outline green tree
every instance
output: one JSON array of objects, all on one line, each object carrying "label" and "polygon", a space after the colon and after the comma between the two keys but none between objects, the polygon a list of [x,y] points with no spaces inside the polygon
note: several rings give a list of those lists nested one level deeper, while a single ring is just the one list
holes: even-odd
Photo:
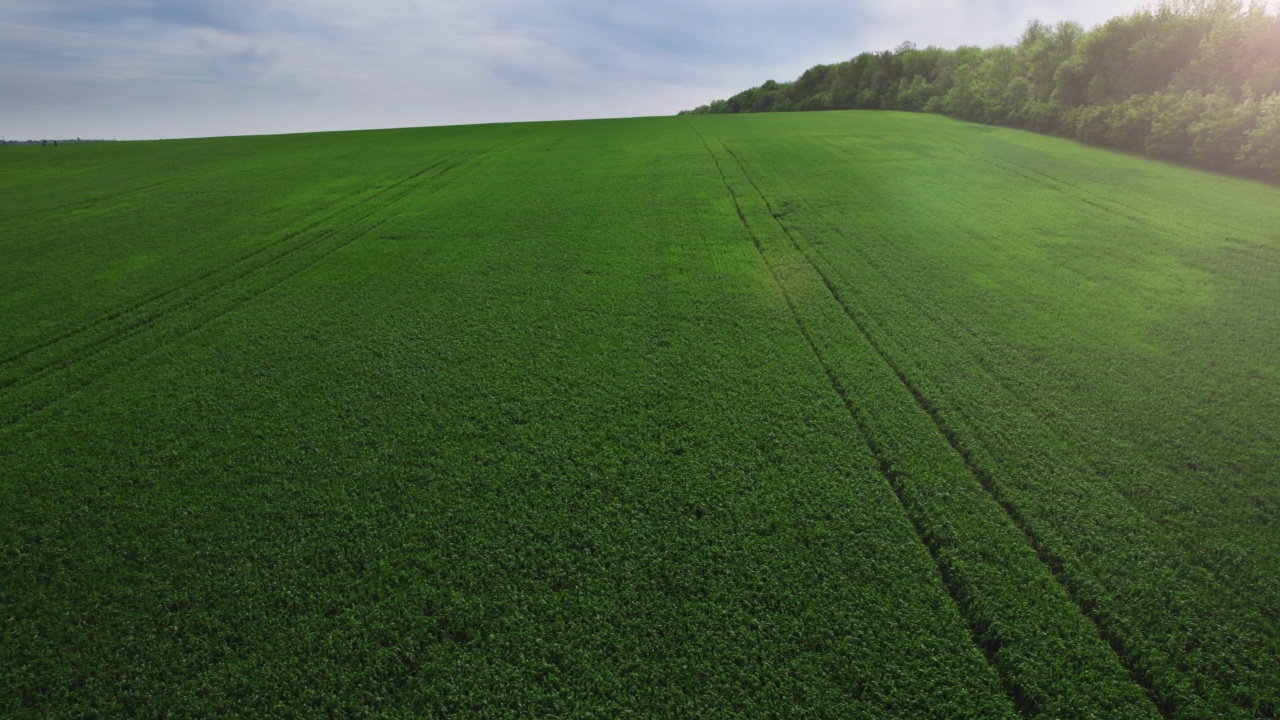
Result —
[{"label": "green tree", "polygon": [[1280,181],[1280,94],[1274,94],[1260,101],[1255,127],[1247,133],[1245,141],[1237,158],[1240,167],[1255,172],[1276,181]]},{"label": "green tree", "polygon": [[1257,127],[1258,103],[1250,93],[1238,103],[1226,89],[1219,89],[1204,99],[1204,108],[1199,118],[1188,126],[1188,132],[1193,140],[1188,155],[1192,161],[1216,169],[1228,170],[1236,167],[1237,158],[1248,139],[1249,133]]}]

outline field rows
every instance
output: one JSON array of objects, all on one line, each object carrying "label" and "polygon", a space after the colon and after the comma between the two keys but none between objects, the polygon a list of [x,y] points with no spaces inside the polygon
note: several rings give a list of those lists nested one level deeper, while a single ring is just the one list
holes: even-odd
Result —
[{"label": "field rows", "polygon": [[140,303],[12,356],[0,365],[0,408],[5,408],[4,422],[15,423],[73,392],[128,364],[131,360],[199,328],[285,282],[365,236],[377,231],[386,222],[377,215],[408,195],[424,190],[467,161],[446,156],[422,171],[377,190],[361,194],[293,230],[228,264],[197,276],[188,284],[168,289]]},{"label": "field rows", "polygon": [[1019,528],[974,471],[907,378],[884,355],[828,279],[792,235],[732,150],[719,146],[738,188],[726,176],[725,182],[740,208],[739,196],[755,207],[755,225],[742,213],[743,224],[758,245],[763,260],[770,265],[815,355],[824,363],[832,385],[876,455],[880,471],[911,518],[921,541],[928,547],[954,601],[965,616],[975,643],[984,649],[1022,715],[1058,717],[1155,717],[1156,709],[1127,674],[1114,653],[1099,640],[1098,632],[1028,545]]},{"label": "field rows", "polygon": [[[1002,362],[1000,354],[968,347],[964,318],[949,316],[947,306],[922,303],[918,285],[902,282],[902,265],[889,242],[869,242],[844,215],[837,220],[822,210],[794,215],[796,224],[824,239],[811,253],[840,292],[850,297],[851,316],[861,318],[899,375],[911,378],[923,405],[936,417],[958,450],[1028,534],[1039,554],[1059,577],[1166,714],[1183,717],[1222,716],[1272,712],[1276,699],[1270,678],[1276,674],[1274,585],[1266,583],[1263,558],[1228,549],[1236,538],[1205,536],[1202,524],[1196,537],[1178,536],[1158,524],[1151,509],[1119,492],[1130,478],[1194,493],[1194,485],[1176,481],[1114,434],[1109,439],[1086,429],[1087,452],[1035,415],[1039,406],[1024,365],[999,380],[987,369]],[[1193,561],[1193,552],[1236,558],[1232,571],[1210,573]],[[1058,407],[1044,414],[1064,419],[1088,417],[1083,408]],[[804,208],[804,199],[782,192],[779,200]],[[1212,500],[1202,494],[1196,499],[1206,509],[1230,496]],[[1096,473],[1087,463],[1111,463],[1107,473]],[[867,223],[862,232],[893,232]],[[784,167],[797,168],[794,147]],[[843,235],[849,240],[833,246],[831,239]]]},{"label": "field rows", "polygon": [[72,147],[60,154],[0,153],[0,189],[19,200],[0,211],[0,248],[21,261],[0,273],[0,716],[45,717],[323,713],[367,716],[1272,718],[1280,659],[1276,353],[1280,222],[1276,190],[1027,135],[919,115],[825,113],[586,122]]}]

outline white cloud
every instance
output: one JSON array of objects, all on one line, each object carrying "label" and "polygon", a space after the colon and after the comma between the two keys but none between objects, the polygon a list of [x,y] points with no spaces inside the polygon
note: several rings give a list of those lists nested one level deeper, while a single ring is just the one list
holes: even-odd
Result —
[{"label": "white cloud", "polygon": [[875,2],[867,6],[874,16],[874,29],[866,38],[878,48],[890,48],[903,41],[910,40],[920,46],[935,45],[945,47],[964,45],[988,46],[1014,43],[1029,21],[1039,19],[1051,24],[1066,20],[1076,21],[1088,28],[1119,15],[1126,14],[1149,4],[1144,0],[1077,0],[1071,4],[1044,0],[894,0],[890,2]]}]

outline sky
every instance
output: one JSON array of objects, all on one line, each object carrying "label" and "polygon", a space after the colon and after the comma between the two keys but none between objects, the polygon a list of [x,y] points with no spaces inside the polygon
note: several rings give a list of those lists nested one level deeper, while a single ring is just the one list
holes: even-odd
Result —
[{"label": "sky", "polygon": [[1137,0],[789,0],[299,0],[0,0],[0,139],[83,138],[149,139],[566,119],[670,115],[772,80],[788,81],[815,64],[842,61],[862,52],[891,49],[905,41],[946,47],[1013,43],[1029,20],[1075,20],[1089,27],[1147,4]]}]

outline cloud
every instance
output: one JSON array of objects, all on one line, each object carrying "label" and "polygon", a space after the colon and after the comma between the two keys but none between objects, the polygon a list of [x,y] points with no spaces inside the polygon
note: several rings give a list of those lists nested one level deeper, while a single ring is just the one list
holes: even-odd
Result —
[{"label": "cloud", "polygon": [[920,46],[933,45],[952,47],[963,45],[987,46],[1013,43],[1030,20],[1037,19],[1050,23],[1071,19],[1089,27],[1147,4],[1143,2],[1107,0],[1077,0],[1071,3],[1062,3],[1055,0],[895,0],[874,3],[869,6],[873,11],[871,28],[865,36],[879,47],[890,48],[902,41],[911,40]]},{"label": "cloud", "polygon": [[1076,19],[1090,25],[1127,9],[1110,0],[1083,0],[1068,7],[1048,0],[796,0],[783,3],[754,0],[279,0],[0,0],[0,131],[6,137],[83,136],[158,137],[674,113],[770,79],[789,80],[814,63],[839,61],[865,50],[889,49],[904,40],[947,46],[1012,42],[1029,19]]},{"label": "cloud", "polygon": [[163,25],[181,27],[199,27],[231,32],[244,32],[250,29],[257,6],[245,0],[184,0],[177,2],[162,0],[45,0],[41,2],[7,3],[13,6],[7,14],[19,21],[38,26],[64,29],[97,30],[144,25]]}]

